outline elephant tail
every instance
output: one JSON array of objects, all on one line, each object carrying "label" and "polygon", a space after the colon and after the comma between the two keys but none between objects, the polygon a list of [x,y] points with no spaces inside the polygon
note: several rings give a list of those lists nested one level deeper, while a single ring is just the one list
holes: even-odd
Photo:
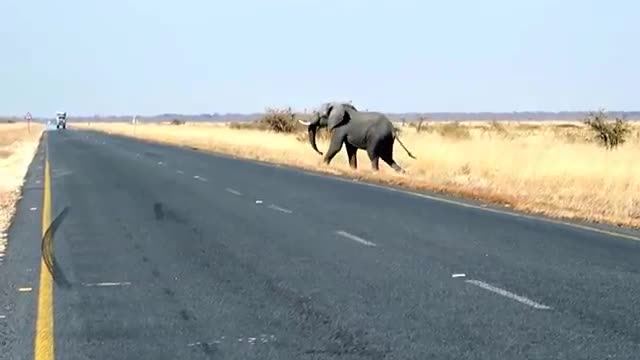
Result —
[{"label": "elephant tail", "polygon": [[398,137],[396,133],[395,137],[398,142],[407,153],[409,157],[414,158],[412,159],[417,159],[405,146],[401,141],[399,137]]}]

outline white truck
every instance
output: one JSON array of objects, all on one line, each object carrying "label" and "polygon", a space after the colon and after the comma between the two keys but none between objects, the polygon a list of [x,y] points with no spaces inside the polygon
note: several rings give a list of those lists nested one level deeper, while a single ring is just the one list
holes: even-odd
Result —
[{"label": "white truck", "polygon": [[61,129],[66,129],[66,121],[67,113],[65,112],[57,112],[56,115],[56,128],[58,129],[63,128]]}]

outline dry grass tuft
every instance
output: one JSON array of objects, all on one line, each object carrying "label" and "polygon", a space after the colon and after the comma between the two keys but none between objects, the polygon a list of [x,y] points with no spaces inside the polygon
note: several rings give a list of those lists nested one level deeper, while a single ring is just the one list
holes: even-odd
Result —
[{"label": "dry grass tuft", "polygon": [[[135,137],[230,154],[337,174],[345,174],[362,179],[378,181],[412,188],[446,192],[509,205],[515,209],[557,217],[583,219],[640,228],[640,168],[633,165],[640,156],[640,127],[632,123],[626,141],[609,151],[597,143],[592,129],[581,121],[571,122],[467,122],[437,123],[423,121],[419,127],[414,123],[398,123],[403,143],[417,156],[418,160],[409,159],[400,146],[395,147],[395,158],[409,173],[398,176],[381,161],[381,172],[377,174],[371,172],[369,160],[363,151],[358,152],[359,170],[349,170],[346,154],[343,149],[330,166],[323,166],[320,157],[311,148],[303,132],[279,133],[263,131],[251,124],[228,126],[211,126],[188,124],[179,127],[154,124],[138,125]],[[129,124],[91,124],[92,129],[133,136],[133,127]],[[321,149],[329,146],[324,135],[318,144]]]},{"label": "dry grass tuft", "polygon": [[33,158],[42,132],[44,128],[41,124],[32,123],[30,133],[28,132],[27,125],[23,123],[13,123],[9,124],[0,124],[0,180],[0,223],[0,253],[4,253],[6,245],[4,235],[6,232],[10,221],[15,211],[15,204],[19,197],[20,191],[27,169]]}]

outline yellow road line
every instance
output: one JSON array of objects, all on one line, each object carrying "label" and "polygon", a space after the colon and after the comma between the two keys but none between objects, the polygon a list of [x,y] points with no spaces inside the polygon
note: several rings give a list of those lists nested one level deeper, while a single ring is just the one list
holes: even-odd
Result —
[{"label": "yellow road line", "polygon": [[[36,330],[34,346],[34,360],[52,360],[55,358],[54,351],[54,334],[53,311],[53,286],[52,277],[43,259],[41,258],[36,323]],[[44,237],[47,230],[51,223],[51,188],[50,167],[47,154],[45,160],[43,201],[42,212],[42,236]]]}]

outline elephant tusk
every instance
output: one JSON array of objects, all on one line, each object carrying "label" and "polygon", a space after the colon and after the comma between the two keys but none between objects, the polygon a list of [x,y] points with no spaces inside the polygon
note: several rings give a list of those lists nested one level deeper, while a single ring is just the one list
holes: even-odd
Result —
[{"label": "elephant tusk", "polygon": [[302,124],[306,126],[308,126],[312,123],[310,122],[306,122],[302,120],[298,119],[298,121]]}]

